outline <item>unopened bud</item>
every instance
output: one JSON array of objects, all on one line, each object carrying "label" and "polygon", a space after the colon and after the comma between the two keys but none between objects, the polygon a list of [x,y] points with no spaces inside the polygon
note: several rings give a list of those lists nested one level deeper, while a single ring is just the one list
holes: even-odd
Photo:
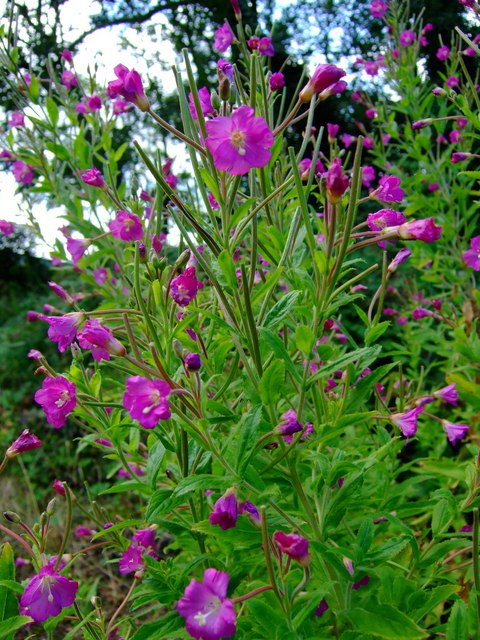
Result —
[{"label": "unopened bud", "polygon": [[145,263],[146,261],[146,245],[142,242],[141,241],[138,245],[139,258],[141,263]]},{"label": "unopened bud", "polygon": [[8,521],[14,523],[19,523],[21,522],[21,518],[15,512],[9,511],[7,511],[3,513],[4,518]]},{"label": "unopened bud", "polygon": [[229,100],[228,100],[230,105],[233,106],[236,104],[237,100],[237,92],[234,86],[231,86],[230,91],[230,95]]},{"label": "unopened bud", "polygon": [[47,505],[46,511],[47,515],[51,516],[54,513],[56,505],[56,499],[55,497],[51,499]]},{"label": "unopened bud", "polygon": [[230,97],[230,82],[227,76],[220,70],[218,71],[219,85],[219,94],[220,98],[224,101],[228,101]]},{"label": "unopened bud", "polygon": [[39,519],[40,524],[42,527],[46,525],[48,521],[48,516],[46,512],[42,512]]},{"label": "unopened bud", "polygon": [[183,359],[183,351],[184,351],[183,347],[180,342],[176,339],[174,339],[173,344],[172,343],[174,353],[180,358]]},{"label": "unopened bud", "polygon": [[171,480],[175,482],[176,480],[175,476],[172,470],[168,469],[166,469],[165,474],[169,480]]},{"label": "unopened bud", "polygon": [[197,371],[202,367],[202,362],[199,354],[195,353],[189,353],[185,358],[185,365],[188,371]]},{"label": "unopened bud", "polygon": [[211,103],[213,108],[218,111],[219,110],[221,106],[221,102],[220,98],[218,94],[215,90],[211,90]]},{"label": "unopened bud", "polygon": [[190,257],[191,252],[190,249],[185,249],[179,256],[175,262],[175,266],[180,267],[187,263]]},{"label": "unopened bud", "polygon": [[101,609],[102,605],[102,601],[100,597],[98,596],[92,596],[91,599],[91,604],[97,609]]}]

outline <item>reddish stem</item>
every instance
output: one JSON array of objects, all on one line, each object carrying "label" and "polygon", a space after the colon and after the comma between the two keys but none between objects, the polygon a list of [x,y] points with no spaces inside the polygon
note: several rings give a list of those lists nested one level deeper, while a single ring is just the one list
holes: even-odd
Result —
[{"label": "reddish stem", "polygon": [[264,591],[273,589],[274,588],[270,585],[266,585],[255,589],[248,593],[232,600],[233,605],[234,604],[245,601],[246,600]]}]

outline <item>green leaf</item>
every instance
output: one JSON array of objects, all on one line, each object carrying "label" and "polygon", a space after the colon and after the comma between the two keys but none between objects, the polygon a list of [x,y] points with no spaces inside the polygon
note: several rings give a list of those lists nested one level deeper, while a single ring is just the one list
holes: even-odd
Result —
[{"label": "green leaf", "polygon": [[177,497],[185,495],[193,491],[209,489],[228,488],[234,480],[228,476],[216,476],[209,474],[197,474],[199,475],[189,476],[180,481],[175,488],[174,495]]},{"label": "green leaf", "polygon": [[[424,594],[426,598],[422,606],[413,610],[415,619],[419,620],[429,613],[440,604],[451,598],[451,596],[459,591],[460,587],[454,584],[448,584],[439,586]],[[418,594],[414,593],[411,598],[415,606],[416,595]]]},{"label": "green leaf", "polygon": [[375,326],[369,328],[365,333],[365,344],[369,345],[376,342],[381,335],[387,330],[391,323],[390,321],[381,322]]},{"label": "green leaf", "polygon": [[272,332],[261,327],[259,330],[260,344],[266,343],[269,352],[273,352],[275,356],[283,360],[288,370],[297,381],[301,380],[300,376],[291,359],[290,355],[284,345],[283,341],[276,335]]},{"label": "green leaf", "polygon": [[8,583],[4,585],[0,583],[0,622],[18,614],[18,604],[11,587],[6,585],[11,582],[15,583],[15,573],[14,556],[12,548],[9,543],[4,543],[0,558],[0,581]]},{"label": "green leaf", "polygon": [[409,541],[407,537],[396,537],[388,540],[372,550],[368,555],[368,562],[376,564],[386,561],[400,553],[407,545]]},{"label": "green leaf", "polygon": [[150,485],[155,489],[156,480],[160,470],[163,459],[166,453],[166,449],[162,442],[158,441],[153,444],[154,445],[150,448],[147,463],[147,480]]},{"label": "green leaf", "polygon": [[315,337],[312,331],[308,326],[304,325],[300,325],[296,327],[295,334],[295,343],[297,348],[308,356],[310,355],[315,341]]},{"label": "green leaf", "polygon": [[238,445],[238,455],[236,464],[236,468],[239,474],[243,476],[252,454],[254,450],[254,446],[259,436],[259,427],[262,415],[262,405],[257,405],[248,412],[240,425],[240,437]]},{"label": "green leaf", "polygon": [[309,382],[310,385],[318,379],[339,369],[344,369],[346,365],[356,361],[361,361],[358,367],[364,368],[374,360],[375,360],[381,350],[381,346],[377,345],[376,346],[357,349],[344,354],[335,361],[321,367],[317,373],[310,377]]},{"label": "green leaf", "polygon": [[394,607],[387,604],[379,604],[374,606],[372,602],[372,609],[368,610],[360,608],[352,609],[347,613],[348,617],[356,628],[366,634],[377,636],[385,640],[415,640],[428,637],[427,635],[414,621]]},{"label": "green leaf", "polygon": [[458,599],[454,604],[450,613],[446,629],[446,640],[468,640],[469,638],[466,606],[462,599]]},{"label": "green leaf", "polygon": [[372,520],[369,518],[364,520],[361,524],[358,532],[357,541],[363,552],[366,553],[369,549],[372,543],[374,535],[374,526]]},{"label": "green leaf", "polygon": [[284,381],[285,371],[285,365],[283,361],[279,359],[274,359],[263,373],[259,386],[260,394],[265,404],[269,404],[270,402],[274,402],[280,393],[282,385]]},{"label": "green leaf", "polygon": [[56,156],[62,160],[66,161],[70,161],[70,154],[68,150],[62,145],[51,142],[47,142],[45,146],[48,151],[52,152]]},{"label": "green leaf", "polygon": [[200,168],[199,170],[203,180],[208,189],[210,190],[219,204],[223,203],[223,198],[221,197],[218,184],[210,173],[206,169]]},{"label": "green leaf", "polygon": [[[0,640],[9,640],[15,636],[14,632],[32,620],[29,616],[20,616],[16,615],[18,616],[11,617],[0,623]],[[18,606],[17,609],[18,612]]]},{"label": "green leaf", "polygon": [[50,121],[54,127],[56,126],[58,121],[59,115],[57,104],[55,102],[51,97],[47,96],[46,99],[46,106],[48,114]]},{"label": "green leaf", "polygon": [[[142,624],[141,628],[136,632],[132,638],[132,640],[164,640],[167,638],[175,636],[178,637],[177,630],[184,629],[184,619],[180,617],[176,611],[170,611],[158,621]],[[173,636],[167,635],[165,634],[173,634]]]},{"label": "green leaf", "polygon": [[129,142],[125,142],[115,151],[114,156],[114,160],[117,162],[121,159],[124,153],[128,147],[129,146]]},{"label": "green leaf", "polygon": [[432,533],[434,538],[437,538],[445,529],[448,525],[451,518],[449,506],[447,500],[440,500],[435,506],[433,510],[432,517]]},{"label": "green leaf", "polygon": [[225,278],[226,282],[231,289],[235,291],[238,287],[237,278],[235,271],[235,267],[231,256],[228,251],[224,250],[219,254],[217,259],[217,263],[221,270],[221,271]]},{"label": "green leaf", "polygon": [[263,323],[263,327],[268,328],[273,328],[283,321],[283,320],[293,308],[301,292],[296,290],[294,290],[284,295],[268,312]]}]

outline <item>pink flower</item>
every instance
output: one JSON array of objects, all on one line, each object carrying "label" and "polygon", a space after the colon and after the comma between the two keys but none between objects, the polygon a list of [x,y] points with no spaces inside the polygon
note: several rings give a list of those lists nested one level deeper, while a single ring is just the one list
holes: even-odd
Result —
[{"label": "pink flower", "polygon": [[455,164],[456,163],[466,160],[470,159],[474,155],[468,152],[453,152],[451,158],[451,162]]},{"label": "pink flower", "polygon": [[127,379],[126,384],[127,389],[123,397],[123,405],[133,419],[139,420],[141,426],[148,429],[154,428],[158,424],[159,420],[168,420],[171,416],[167,396],[171,393],[171,389],[167,382],[159,379],[150,380],[141,376],[135,376]]},{"label": "pink flower", "polygon": [[285,84],[284,74],[280,72],[276,72],[271,75],[269,79],[269,85],[272,91],[274,91],[282,88]]},{"label": "pink flower", "polygon": [[18,160],[12,163],[12,172],[16,181],[25,184],[31,184],[33,181],[33,167],[20,160]]},{"label": "pink flower", "polygon": [[4,220],[0,220],[0,230],[5,236],[9,236],[13,234],[14,232],[14,224],[11,222]]},{"label": "pink flower", "polygon": [[130,111],[134,109],[134,106],[130,103],[120,98],[117,98],[113,103],[113,114],[115,115],[119,115]]},{"label": "pink flower", "polygon": [[424,411],[424,407],[416,407],[416,408],[400,413],[391,414],[389,418],[402,432],[404,436],[408,438],[414,436],[418,427],[417,422],[419,414]]},{"label": "pink flower", "polygon": [[75,105],[75,109],[76,113],[82,114],[86,114],[90,112],[89,111],[87,104],[85,102],[81,101]]},{"label": "pink flower", "polygon": [[439,239],[442,233],[442,226],[435,224],[433,217],[425,219],[403,223],[399,228],[399,237],[403,239],[417,239],[427,243],[431,243]]},{"label": "pink flower", "polygon": [[383,18],[384,15],[388,8],[387,4],[381,0],[373,0],[373,1],[370,6],[370,12],[373,17],[378,18]]},{"label": "pink flower", "polygon": [[175,189],[177,185],[178,181],[178,177],[173,174],[174,173],[169,173],[165,178],[166,183],[169,184],[172,189]]},{"label": "pink flower", "polygon": [[462,257],[468,267],[472,268],[476,271],[480,271],[480,235],[471,238],[470,243],[470,249],[466,251],[462,254]]},{"label": "pink flower", "polygon": [[25,125],[25,117],[23,113],[19,111],[14,111],[10,116],[8,123],[10,127],[24,127]]},{"label": "pink flower", "polygon": [[34,397],[36,402],[41,405],[46,415],[47,422],[56,428],[60,428],[66,423],[66,417],[76,406],[76,385],[62,376],[44,378],[42,388],[36,392]]},{"label": "pink flower", "polygon": [[155,545],[156,530],[156,526],[154,524],[153,526],[145,528],[147,529],[136,530],[135,534],[132,536],[132,540],[141,546],[145,549],[153,548]]},{"label": "pink flower", "polygon": [[83,238],[81,239],[75,239],[67,235],[67,250],[70,254],[75,265],[77,264],[91,243],[90,239]]},{"label": "pink flower", "polygon": [[432,394],[436,399],[440,399],[456,407],[458,403],[458,392],[455,388],[457,383],[453,383],[436,391]]},{"label": "pink flower", "polygon": [[[383,209],[367,215],[367,224],[370,230],[375,231],[379,231],[400,225],[406,222],[405,216],[400,212],[390,209]],[[393,243],[393,240],[389,241]]]},{"label": "pink flower", "polygon": [[416,307],[412,312],[412,317],[413,319],[418,320],[423,318],[432,316],[433,314],[430,310],[420,307]]},{"label": "pink flower", "polygon": [[374,61],[366,61],[364,67],[365,72],[369,75],[373,77],[377,75],[378,75],[379,69],[379,68],[378,64]]},{"label": "pink flower", "polygon": [[119,356],[124,356],[126,352],[125,347],[114,337],[109,329],[101,325],[99,321],[94,318],[89,318],[79,332],[78,330],[77,338],[80,346],[85,349],[91,349],[92,355],[96,361],[105,360],[110,360],[110,355]]},{"label": "pink flower", "polygon": [[253,50],[257,50],[258,48],[259,38],[257,37],[251,37],[247,42],[248,46]]},{"label": "pink flower", "polygon": [[438,50],[437,49],[436,56],[439,60],[444,61],[448,59],[450,55],[450,50],[446,45],[442,45]]},{"label": "pink flower", "polygon": [[223,531],[235,527],[238,517],[238,505],[236,495],[230,488],[225,494],[216,501],[213,512],[210,514],[209,519],[210,524],[214,525],[218,524]]},{"label": "pink flower", "polygon": [[2,161],[6,163],[10,163],[13,162],[14,158],[13,154],[9,151],[4,149],[0,153],[0,161]]},{"label": "pink flower", "polygon": [[202,288],[202,283],[196,279],[196,272],[195,267],[187,267],[182,274],[171,281],[170,292],[171,297],[181,306],[185,306],[189,304],[189,302],[195,298],[199,289]]},{"label": "pink flower", "polygon": [[370,108],[365,111],[365,114],[368,119],[374,119],[378,114],[377,112],[374,108]]},{"label": "pink flower", "polygon": [[7,450],[5,454],[6,458],[10,459],[22,453],[41,447],[43,442],[39,439],[26,428],[22,433],[10,446]]},{"label": "pink flower", "polygon": [[384,175],[379,181],[379,186],[376,190],[372,192],[371,196],[382,202],[388,203],[393,202],[401,202],[404,195],[404,190],[399,187],[401,180],[397,177],[393,175]]},{"label": "pink flower", "polygon": [[440,187],[438,183],[428,183],[427,188],[427,190],[431,192],[435,192],[439,190]]},{"label": "pink flower", "polygon": [[213,47],[221,53],[224,53],[230,46],[234,39],[234,35],[231,30],[227,22],[226,22],[215,31],[214,38],[214,42]]},{"label": "pink flower", "polygon": [[78,587],[78,582],[69,580],[55,571],[52,566],[47,565],[40,569],[39,573],[31,579],[27,585],[23,594],[20,599],[20,605],[26,609],[26,614],[33,618],[34,622],[43,622],[50,617],[59,615],[62,609],[73,604]]},{"label": "pink flower", "polygon": [[72,52],[66,49],[60,52],[60,56],[67,62],[71,64],[72,62],[73,64],[73,57]]},{"label": "pink flower", "polygon": [[220,208],[220,206],[215,197],[212,193],[209,192],[207,197],[210,205],[213,210],[219,210]]},{"label": "pink flower", "polygon": [[302,90],[299,95],[300,102],[309,102],[316,93],[320,93],[336,84],[340,79],[346,75],[345,71],[332,64],[320,64],[315,70],[307,84]]},{"label": "pink flower", "polygon": [[73,72],[68,70],[64,70],[61,76],[62,84],[65,86],[67,90],[71,89],[73,87],[77,86],[77,78],[75,74]]},{"label": "pink flower", "polygon": [[456,441],[461,439],[465,436],[468,431],[470,427],[466,424],[457,424],[450,422],[446,420],[442,420],[443,429],[447,435],[448,440],[454,445]]},{"label": "pink flower", "polygon": [[462,137],[460,132],[456,130],[452,130],[449,135],[450,142],[455,143],[459,142],[460,141]]},{"label": "pink flower", "polygon": [[112,236],[125,242],[141,240],[143,236],[143,230],[141,220],[136,216],[120,209],[117,213],[115,220],[111,221],[108,225],[112,233]]},{"label": "pink flower", "polygon": [[142,570],[144,567],[143,555],[145,554],[145,550],[142,546],[135,544],[130,544],[128,548],[122,554],[119,564],[119,572],[124,575]]},{"label": "pink flower", "polygon": [[326,181],[327,197],[330,203],[335,204],[341,201],[342,197],[349,185],[349,179],[347,175],[343,174],[342,162],[339,157],[333,159],[326,173]]},{"label": "pink flower", "polygon": [[48,332],[48,337],[54,342],[58,343],[58,350],[63,353],[72,344],[75,339],[77,330],[84,318],[84,314],[80,312],[69,315],[56,317],[54,316],[47,316],[44,318],[49,324]]},{"label": "pink flower", "polygon": [[89,527],[79,525],[74,532],[74,535],[77,537],[92,536],[95,532],[91,529]]},{"label": "pink flower", "polygon": [[109,82],[107,88],[107,95],[111,98],[116,98],[119,94],[126,100],[136,105],[141,111],[148,111],[150,104],[148,99],[145,94],[141,77],[134,69],[130,70],[121,64],[114,67],[114,72],[118,79]]},{"label": "pink flower", "polygon": [[429,42],[427,38],[423,35],[422,34],[419,38],[419,42],[421,46],[428,46]]},{"label": "pink flower", "polygon": [[400,43],[404,46],[410,46],[416,39],[416,35],[414,31],[410,30],[404,30],[400,35],[399,39]]},{"label": "pink flower", "polygon": [[342,143],[347,150],[349,147],[355,139],[354,137],[346,133],[345,132],[342,136],[341,141],[342,139]]},{"label": "pink flower", "polygon": [[412,253],[408,248],[401,249],[388,266],[387,270],[390,274],[396,271],[399,265],[406,261],[410,257]]},{"label": "pink flower", "polygon": [[267,165],[271,157],[270,147],[274,144],[273,134],[263,118],[254,116],[254,108],[243,105],[234,111],[231,117],[220,116],[206,122],[206,128],[208,136],[205,142],[213,157],[215,167],[219,170],[228,171],[234,175],[244,175],[253,167],[261,168]]},{"label": "pink flower", "polygon": [[96,95],[92,95],[94,96],[90,96],[87,100],[87,105],[88,109],[92,112],[99,110],[102,106],[102,102],[100,97]]},{"label": "pink flower", "polygon": [[369,187],[371,182],[375,179],[375,172],[373,167],[368,165],[366,165],[362,167],[362,185],[366,187]]},{"label": "pink flower", "polygon": [[234,77],[234,69],[233,65],[223,58],[218,60],[217,65],[217,72],[219,79],[222,72],[226,76],[229,82],[232,82]]},{"label": "pink flower", "polygon": [[369,136],[364,137],[364,141],[363,145],[365,149],[372,149],[374,146],[374,139]]},{"label": "pink flower", "polygon": [[265,56],[272,57],[274,54],[274,48],[272,44],[272,37],[264,37],[259,39],[257,48],[260,54]]},{"label": "pink flower", "polygon": [[98,285],[101,285],[105,283],[108,279],[108,270],[105,268],[99,268],[93,270],[93,275],[95,280]]},{"label": "pink flower", "polygon": [[151,239],[151,244],[152,248],[158,256],[159,255],[160,255],[162,251],[163,245],[166,239],[165,233],[161,233],[160,236],[155,235],[157,234],[152,234]]},{"label": "pink flower", "polygon": [[58,495],[65,496],[66,494],[65,488],[62,481],[58,479],[55,479],[52,485],[54,490]]},{"label": "pink flower", "polygon": [[297,419],[297,415],[294,410],[290,409],[281,416],[281,422],[274,428],[274,432],[280,435],[285,436],[290,436],[295,433],[303,430],[303,426]]},{"label": "pink flower", "polygon": [[194,638],[198,640],[219,640],[223,638],[228,638],[234,635],[236,631],[235,622],[235,613],[233,603],[226,597],[229,578],[229,574],[213,569],[205,569],[203,576],[203,584],[193,578],[186,588],[183,597],[177,602],[177,612],[186,619],[186,630]]},{"label": "pink flower", "polygon": [[459,78],[455,76],[449,76],[445,82],[445,84],[450,88],[454,88],[458,86],[460,82]]},{"label": "pink flower", "polygon": [[280,551],[298,562],[305,567],[310,563],[310,555],[308,551],[308,547],[309,545],[308,540],[297,534],[286,534],[280,531],[276,531],[273,536],[274,541]]},{"label": "pink flower", "polygon": [[82,180],[87,184],[93,186],[99,187],[103,190],[106,189],[106,184],[102,175],[100,171],[96,167],[92,167],[92,168],[84,172],[81,176]]},{"label": "pink flower", "polygon": [[[203,87],[198,90],[198,96],[200,103],[201,110],[204,116],[208,116],[214,114],[214,110],[211,101],[210,93],[207,87]],[[189,107],[191,114],[194,119],[198,119],[198,116],[196,110],[192,93],[190,91],[189,96]]]}]

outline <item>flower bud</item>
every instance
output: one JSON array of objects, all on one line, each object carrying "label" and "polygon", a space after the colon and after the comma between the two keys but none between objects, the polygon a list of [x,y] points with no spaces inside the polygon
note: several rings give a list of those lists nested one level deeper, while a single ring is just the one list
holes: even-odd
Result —
[{"label": "flower bud", "polygon": [[3,513],[4,518],[8,521],[14,523],[19,523],[21,522],[21,518],[15,512],[9,511],[7,511]]},{"label": "flower bud", "polygon": [[218,94],[215,90],[212,90],[210,96],[211,102],[213,109],[217,110],[218,111],[221,107],[221,102],[220,98]]},{"label": "flower bud", "polygon": [[199,354],[195,353],[190,353],[186,356],[185,361],[185,365],[188,371],[197,371],[201,368],[202,364]]},{"label": "flower bud", "polygon": [[56,505],[56,498],[54,497],[48,502],[46,510],[47,515],[51,516],[54,513]]}]

